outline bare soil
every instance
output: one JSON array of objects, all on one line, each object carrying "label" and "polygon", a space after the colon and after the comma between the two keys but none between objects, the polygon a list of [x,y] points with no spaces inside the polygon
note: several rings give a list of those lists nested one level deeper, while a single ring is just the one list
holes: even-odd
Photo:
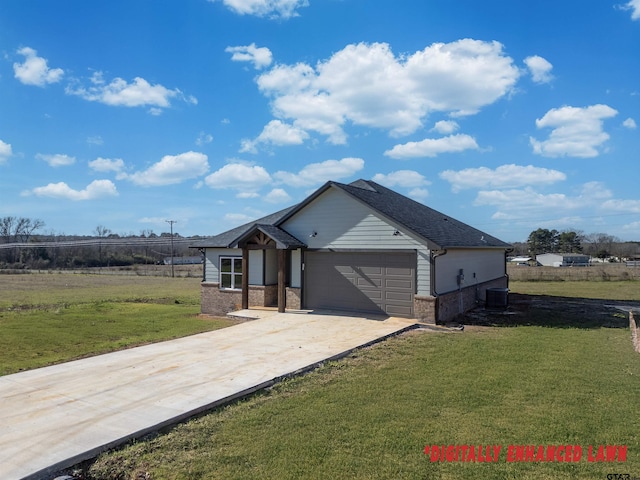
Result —
[{"label": "bare soil", "polygon": [[627,301],[592,299],[510,293],[508,299],[508,307],[504,309],[492,309],[481,307],[472,310],[461,316],[460,322],[466,325],[499,326],[503,327],[533,325],[560,328],[629,328],[629,312],[633,311],[636,317],[640,317],[640,301]]}]

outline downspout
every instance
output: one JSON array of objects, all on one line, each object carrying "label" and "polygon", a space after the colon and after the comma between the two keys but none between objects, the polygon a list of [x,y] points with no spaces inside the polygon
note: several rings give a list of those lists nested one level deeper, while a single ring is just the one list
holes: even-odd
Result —
[{"label": "downspout", "polygon": [[447,249],[443,249],[438,251],[430,250],[430,278],[431,290],[433,295],[436,299],[435,304],[435,322],[438,323],[439,315],[439,294],[436,290],[436,259],[441,256],[445,255],[447,253]]},{"label": "downspout", "polygon": [[508,254],[516,250],[512,247],[510,248],[505,249],[504,256],[504,276],[506,277],[507,281],[507,288],[509,285],[509,276],[507,272],[507,260]]},{"label": "downspout", "polygon": [[199,248],[198,250],[201,254],[203,258],[202,265],[203,263],[202,276],[202,282],[205,282],[206,280],[206,248]]}]

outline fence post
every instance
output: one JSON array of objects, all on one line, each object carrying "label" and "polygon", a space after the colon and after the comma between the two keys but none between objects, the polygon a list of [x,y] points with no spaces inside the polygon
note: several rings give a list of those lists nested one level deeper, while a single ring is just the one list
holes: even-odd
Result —
[{"label": "fence post", "polygon": [[632,334],[632,338],[633,346],[635,351],[640,353],[640,340],[638,337],[637,325],[634,318],[633,311],[630,311],[629,315],[631,334]]}]

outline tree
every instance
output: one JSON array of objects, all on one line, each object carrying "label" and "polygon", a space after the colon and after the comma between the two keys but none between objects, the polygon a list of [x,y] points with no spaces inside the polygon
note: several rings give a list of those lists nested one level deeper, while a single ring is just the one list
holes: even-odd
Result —
[{"label": "tree", "polygon": [[538,254],[555,252],[558,244],[558,236],[559,234],[557,230],[551,230],[539,228],[538,229],[530,233],[527,242],[530,254],[534,256]]},{"label": "tree", "polygon": [[111,230],[101,225],[98,225],[94,231],[95,235],[100,238],[107,237],[112,233]]},{"label": "tree", "polygon": [[589,253],[592,255],[602,259],[610,257],[613,253],[615,243],[620,243],[620,241],[617,237],[604,233],[592,233],[584,237],[589,246]]},{"label": "tree", "polygon": [[0,236],[4,243],[23,242],[28,242],[33,233],[40,228],[44,227],[45,223],[41,220],[37,219],[32,219],[21,217],[8,216],[0,218]]},{"label": "tree", "polygon": [[564,231],[558,235],[557,240],[557,252],[562,253],[581,253],[583,250],[582,244],[581,246],[582,235],[573,231]]},{"label": "tree", "polygon": [[[37,219],[31,219],[23,217],[5,216],[0,219],[0,240],[4,243],[26,243],[37,230],[44,227],[45,223],[41,220]],[[16,248],[4,251],[4,260],[9,263],[15,263],[18,257]]]}]

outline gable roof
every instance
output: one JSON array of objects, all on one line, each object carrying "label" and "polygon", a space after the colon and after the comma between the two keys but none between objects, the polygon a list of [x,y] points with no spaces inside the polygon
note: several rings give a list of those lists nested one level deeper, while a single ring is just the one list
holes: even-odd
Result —
[{"label": "gable roof", "polygon": [[254,236],[257,232],[261,232],[265,234],[274,241],[277,249],[294,249],[304,247],[307,245],[305,244],[284,230],[272,224],[264,224],[256,223],[253,227],[245,231],[242,236],[233,241],[230,247],[235,248],[241,247],[241,244]]},{"label": "gable roof", "polygon": [[231,248],[237,241],[259,225],[274,225],[288,213],[298,205],[294,205],[256,220],[242,225],[212,237],[193,243],[190,248]]},{"label": "gable roof", "polygon": [[348,184],[329,181],[301,203],[223,233],[210,239],[201,241],[196,247],[229,247],[237,240],[259,225],[263,227],[267,225],[280,226],[288,219],[292,217],[330,188],[338,189],[367,206],[390,221],[399,225],[425,240],[431,249],[460,248],[511,248],[510,244],[402,195],[375,182],[361,179]]},{"label": "gable roof", "polygon": [[278,222],[281,223],[290,218],[329,188],[334,187],[363,203],[391,221],[398,224],[426,240],[431,248],[455,248],[474,247],[511,248],[510,244],[413,200],[375,182],[360,179],[349,184],[343,184],[336,182],[328,182],[313,194],[290,211]]}]

